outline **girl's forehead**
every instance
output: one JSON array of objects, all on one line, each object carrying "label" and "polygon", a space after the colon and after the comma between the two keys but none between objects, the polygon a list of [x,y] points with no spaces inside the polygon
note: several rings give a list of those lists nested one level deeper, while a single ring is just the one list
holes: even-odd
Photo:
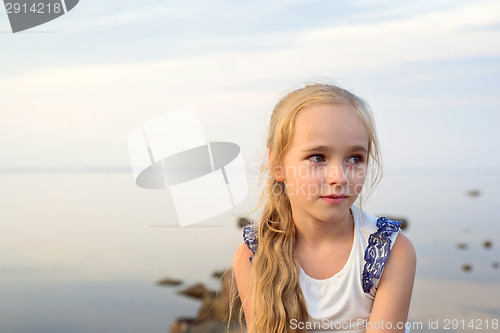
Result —
[{"label": "girl's forehead", "polygon": [[309,145],[312,142],[317,142],[330,143],[338,145],[355,143],[368,145],[369,136],[366,128],[357,111],[350,105],[342,104],[334,105],[320,105],[312,106],[301,111],[296,120],[293,133],[292,144],[296,143],[301,145],[305,144]]}]

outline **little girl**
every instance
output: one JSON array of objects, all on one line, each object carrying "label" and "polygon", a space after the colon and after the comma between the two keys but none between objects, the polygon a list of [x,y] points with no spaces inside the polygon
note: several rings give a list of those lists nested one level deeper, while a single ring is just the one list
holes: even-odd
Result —
[{"label": "little girl", "polygon": [[364,186],[368,171],[376,171],[371,188],[380,180],[380,150],[373,120],[368,106],[361,98],[337,86],[326,84],[312,84],[287,94],[276,106],[271,117],[267,142],[270,174],[259,203],[267,200],[258,224],[245,227],[243,232],[244,242],[236,251],[233,264],[235,277],[249,333],[318,332],[344,331],[357,332],[404,332],[408,314],[416,267],[415,251],[411,242],[400,230],[400,222],[381,217],[376,218],[354,205]]}]

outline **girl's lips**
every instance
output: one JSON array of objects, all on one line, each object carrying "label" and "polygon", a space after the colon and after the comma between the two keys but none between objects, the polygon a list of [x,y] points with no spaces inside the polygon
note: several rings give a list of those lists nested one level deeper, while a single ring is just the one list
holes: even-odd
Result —
[{"label": "girl's lips", "polygon": [[339,198],[345,198],[349,197],[346,195],[342,195],[344,194],[339,195],[331,194],[333,195],[321,196],[324,197]]},{"label": "girl's lips", "polygon": [[339,204],[344,202],[347,198],[348,197],[341,196],[343,197],[320,197],[328,203],[331,204]]}]

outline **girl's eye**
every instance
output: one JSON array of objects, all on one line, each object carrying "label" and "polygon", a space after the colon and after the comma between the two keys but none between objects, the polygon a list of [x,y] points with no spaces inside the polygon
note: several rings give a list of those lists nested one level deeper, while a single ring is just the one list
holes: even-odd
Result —
[{"label": "girl's eye", "polygon": [[[315,163],[322,163],[326,161],[326,159],[324,155],[320,154],[313,154],[315,155],[311,155],[308,159]],[[353,155],[355,156],[351,156],[348,160],[349,163],[358,164],[360,164],[364,162],[363,156],[359,155]]]},{"label": "girl's eye", "polygon": [[356,155],[349,158],[349,160],[351,160],[353,164],[358,164],[363,162],[363,160],[362,156]]},{"label": "girl's eye", "polygon": [[311,155],[308,159],[312,161],[312,162],[319,163],[323,162],[325,160],[323,155],[319,154],[314,154],[316,155]]}]

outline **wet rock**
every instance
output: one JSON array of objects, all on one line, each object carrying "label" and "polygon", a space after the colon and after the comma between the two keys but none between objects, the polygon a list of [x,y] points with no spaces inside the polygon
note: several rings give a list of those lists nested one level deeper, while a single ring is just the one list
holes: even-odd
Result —
[{"label": "wet rock", "polygon": [[228,270],[221,276],[221,288],[217,293],[213,292],[206,292],[202,298],[202,304],[198,315],[200,319],[208,319],[222,321],[238,321],[239,308],[241,307],[241,303],[235,303],[232,312],[232,318],[229,318],[229,311],[231,292],[231,283],[235,283],[232,279],[232,270]]},{"label": "wet rock", "polygon": [[379,216],[384,216],[389,219],[393,220],[400,221],[402,222],[401,229],[402,230],[406,230],[408,228],[409,224],[407,219],[406,218],[396,217],[389,216],[385,215],[381,215]]},{"label": "wet rock", "polygon": [[202,297],[202,304],[200,309],[199,310],[198,314],[198,318],[204,320],[211,320],[216,319],[216,316],[214,306],[213,308],[214,301],[216,297],[216,292],[212,291],[207,291]]},{"label": "wet rock", "polygon": [[177,318],[172,324],[170,328],[170,333],[184,333],[188,331],[189,326],[196,322],[196,319],[192,318],[188,318],[182,317],[181,318]]},{"label": "wet rock", "polygon": [[212,273],[212,277],[217,279],[221,279],[225,272],[226,271],[215,271]]},{"label": "wet rock", "polygon": [[465,249],[467,248],[467,244],[465,243],[461,243],[463,242],[457,244],[457,246],[458,249]]},{"label": "wet rock", "polygon": [[248,218],[242,217],[238,219],[237,224],[239,228],[244,228],[246,226],[251,224],[252,222]]},{"label": "wet rock", "polygon": [[221,279],[221,287],[214,300],[213,304],[214,312],[216,319],[221,320],[237,321],[238,319],[239,310],[241,307],[241,303],[238,298],[233,306],[232,313],[232,317],[228,319],[231,294],[231,285],[236,285],[236,282],[234,281],[232,269],[228,269],[223,275]]},{"label": "wet rock", "polygon": [[[237,333],[246,332],[246,330],[241,331],[238,325],[234,323],[229,324],[229,330],[228,328],[228,324],[229,323],[215,320],[211,320],[205,321],[196,320],[185,325],[176,326],[176,321],[171,327],[170,333]],[[178,328],[176,327],[180,327],[180,330],[174,330]]]},{"label": "wet rock", "polygon": [[462,269],[464,272],[468,272],[472,270],[472,265],[467,263],[465,263],[462,265]]},{"label": "wet rock", "polygon": [[492,245],[492,241],[488,240],[486,240],[483,242],[483,246],[488,249],[489,247],[490,249]]},{"label": "wet rock", "polygon": [[[178,318],[171,326],[170,333],[196,333],[200,332],[207,333],[227,333],[233,333],[240,332],[239,319],[239,311],[241,307],[241,303],[238,297],[236,302],[234,302],[231,314],[231,318],[229,318],[229,310],[231,295],[231,285],[235,283],[232,268],[221,273],[221,286],[218,292],[207,290],[203,284],[196,284],[180,292],[190,297],[201,299],[201,305],[197,318]],[[228,321],[229,323],[229,331],[228,328]]]},{"label": "wet rock", "polygon": [[467,195],[472,197],[476,197],[480,196],[480,191],[478,190],[468,190],[467,193]]},{"label": "wet rock", "polygon": [[187,288],[180,291],[178,292],[180,293],[187,296],[199,299],[203,299],[203,298],[206,294],[210,292],[203,284],[199,283]]},{"label": "wet rock", "polygon": [[182,284],[182,281],[173,279],[171,278],[165,278],[163,279],[158,281],[157,284],[163,286],[176,286]]}]

